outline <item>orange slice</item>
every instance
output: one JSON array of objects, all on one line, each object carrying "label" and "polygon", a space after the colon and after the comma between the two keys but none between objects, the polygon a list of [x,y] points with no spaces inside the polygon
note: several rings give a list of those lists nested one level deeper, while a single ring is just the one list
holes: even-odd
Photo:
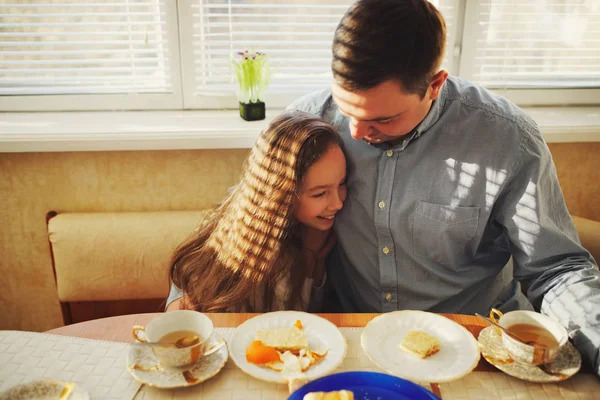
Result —
[{"label": "orange slice", "polygon": [[248,362],[255,364],[264,364],[277,361],[280,361],[280,356],[278,352],[272,347],[266,346],[260,341],[253,341],[246,349],[246,358]]}]

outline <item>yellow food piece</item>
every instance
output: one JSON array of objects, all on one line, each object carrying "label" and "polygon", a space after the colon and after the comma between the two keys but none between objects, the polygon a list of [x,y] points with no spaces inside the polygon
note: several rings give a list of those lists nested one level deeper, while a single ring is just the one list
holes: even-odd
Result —
[{"label": "yellow food piece", "polygon": [[64,400],[68,399],[71,394],[75,389],[76,388],[76,384],[71,382],[67,382],[59,396],[59,400]]},{"label": "yellow food piece", "polygon": [[353,392],[346,390],[340,390],[342,391],[324,392],[314,392],[306,394],[303,398],[303,400],[354,400]]},{"label": "yellow food piece", "polygon": [[264,364],[267,367],[276,371],[280,372],[282,371],[284,367],[284,363],[281,361],[273,361],[275,362],[271,362]]},{"label": "yellow food piece", "polygon": [[302,328],[303,330],[303,326],[300,320],[296,320],[295,324],[293,325],[296,327],[301,330]]},{"label": "yellow food piece", "polygon": [[327,348],[321,347],[319,347],[315,349],[311,349],[311,351],[314,356],[323,357],[327,354],[329,349]]},{"label": "yellow food piece", "polygon": [[255,339],[262,342],[266,346],[271,347],[282,352],[287,351],[297,352],[303,349],[308,349],[308,335],[296,327],[286,328],[263,330],[258,330]]},{"label": "yellow food piece", "polygon": [[411,330],[404,338],[400,346],[401,349],[414,355],[422,359],[426,358],[436,353],[440,350],[440,343],[437,338],[424,332],[416,330]]}]

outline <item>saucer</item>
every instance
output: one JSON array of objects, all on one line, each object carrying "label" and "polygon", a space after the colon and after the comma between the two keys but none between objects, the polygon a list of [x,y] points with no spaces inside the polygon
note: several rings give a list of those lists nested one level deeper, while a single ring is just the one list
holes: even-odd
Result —
[{"label": "saucer", "polygon": [[539,366],[528,366],[514,361],[503,346],[501,336],[493,326],[489,326],[481,331],[479,336],[478,341],[482,349],[481,353],[488,362],[507,374],[516,378],[531,382],[542,383],[563,381],[571,377],[577,373],[581,366],[581,356],[575,347],[569,341],[563,346],[556,357],[552,362]]},{"label": "saucer", "polygon": [[0,399],[23,400],[62,400],[66,399],[75,400],[90,400],[90,395],[80,387],[72,383],[58,380],[45,379],[43,380],[32,381],[19,384],[10,388],[5,391],[0,393]]},{"label": "saucer", "polygon": [[[225,365],[228,359],[229,355],[228,349],[226,344],[214,353],[200,358],[196,364],[188,370],[184,371],[180,371],[161,367],[158,360],[152,351],[151,346],[140,344],[131,346],[126,361],[127,369],[132,376],[138,381],[149,386],[165,389],[177,388],[193,386],[205,381],[217,375]],[[215,331],[210,341],[223,340]]]}]

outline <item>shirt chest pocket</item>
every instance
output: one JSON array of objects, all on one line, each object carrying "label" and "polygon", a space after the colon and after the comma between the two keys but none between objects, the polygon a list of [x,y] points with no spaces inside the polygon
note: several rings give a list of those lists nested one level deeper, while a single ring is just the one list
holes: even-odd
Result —
[{"label": "shirt chest pocket", "polygon": [[477,231],[480,207],[456,207],[429,203],[418,201],[415,208],[413,224],[413,250],[415,256],[429,259],[448,266],[460,266],[473,257],[472,241]]}]

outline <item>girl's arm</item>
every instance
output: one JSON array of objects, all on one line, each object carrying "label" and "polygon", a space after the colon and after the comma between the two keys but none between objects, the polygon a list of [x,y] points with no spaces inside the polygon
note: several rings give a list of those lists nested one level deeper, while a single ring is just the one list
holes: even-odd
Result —
[{"label": "girl's arm", "polygon": [[178,298],[180,299],[175,300],[168,305],[165,311],[167,312],[172,311],[179,310],[182,300],[182,298]]},{"label": "girl's arm", "polygon": [[169,295],[166,301],[166,312],[183,309],[187,309],[185,300],[185,296],[181,289],[179,289],[172,281]]}]

